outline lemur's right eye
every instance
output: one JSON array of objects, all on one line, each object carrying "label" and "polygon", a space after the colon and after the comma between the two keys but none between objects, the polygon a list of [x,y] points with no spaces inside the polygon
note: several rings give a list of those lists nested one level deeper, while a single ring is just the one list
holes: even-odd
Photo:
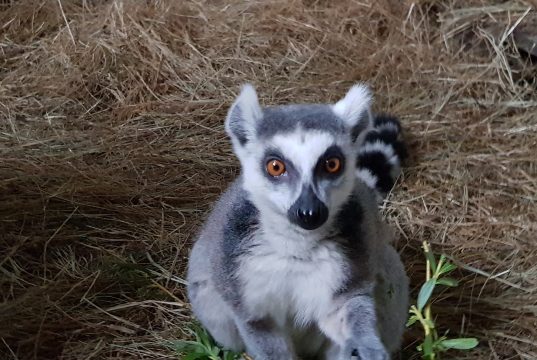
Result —
[{"label": "lemur's right eye", "polygon": [[341,160],[337,157],[333,157],[325,161],[325,169],[328,173],[333,174],[334,174],[338,173],[341,169]]},{"label": "lemur's right eye", "polygon": [[269,175],[276,177],[281,175],[285,173],[286,169],[285,168],[285,164],[281,161],[276,159],[272,159],[268,161],[266,165],[266,169]]}]

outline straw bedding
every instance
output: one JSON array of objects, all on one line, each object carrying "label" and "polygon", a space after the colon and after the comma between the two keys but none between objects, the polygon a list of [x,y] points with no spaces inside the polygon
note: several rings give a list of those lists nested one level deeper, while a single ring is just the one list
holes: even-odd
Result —
[{"label": "straw bedding", "polygon": [[[401,117],[413,157],[382,211],[400,235],[398,243],[416,294],[425,274],[420,242],[428,239],[435,250],[452,256],[459,266],[460,287],[440,292],[435,309],[440,332],[480,338],[479,348],[467,354],[450,353],[454,359],[537,359],[537,275],[535,233],[537,229],[537,126],[536,65],[527,41],[535,38],[535,3],[514,1],[310,1],[113,1],[2,1],[0,12],[0,358],[27,359],[150,359],[177,358],[164,344],[165,340],[184,338],[191,318],[182,280],[191,240],[210,205],[240,169],[222,129],[225,113],[243,81],[255,83],[264,104],[336,101],[354,81],[369,82],[376,95],[375,109],[394,113]],[[411,358],[421,333],[409,330],[405,342],[404,356]]]}]

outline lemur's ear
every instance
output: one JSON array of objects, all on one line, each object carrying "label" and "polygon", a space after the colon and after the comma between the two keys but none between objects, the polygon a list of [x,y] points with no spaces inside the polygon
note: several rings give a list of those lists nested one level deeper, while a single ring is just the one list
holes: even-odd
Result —
[{"label": "lemur's ear", "polygon": [[370,108],[373,99],[369,88],[363,84],[356,84],[348,91],[344,98],[339,101],[332,106],[334,112],[341,118],[351,131],[353,142],[365,130],[373,126],[373,119]]},{"label": "lemur's ear", "polygon": [[253,86],[249,84],[245,84],[242,88],[241,92],[229,110],[228,113],[225,124],[226,131],[231,138],[235,146],[243,146],[255,136],[256,124],[262,117],[262,112],[256,92]]}]

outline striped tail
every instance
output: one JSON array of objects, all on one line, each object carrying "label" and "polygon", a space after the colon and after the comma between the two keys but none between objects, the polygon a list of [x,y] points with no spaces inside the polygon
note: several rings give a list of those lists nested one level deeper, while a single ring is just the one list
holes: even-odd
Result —
[{"label": "striped tail", "polygon": [[357,168],[356,175],[360,179],[369,187],[373,189],[378,193],[381,202],[394,186],[395,182],[401,171],[401,165],[408,155],[406,147],[402,137],[402,129],[399,120],[395,117],[383,114],[375,116],[373,129],[368,132],[359,150],[357,161]]}]

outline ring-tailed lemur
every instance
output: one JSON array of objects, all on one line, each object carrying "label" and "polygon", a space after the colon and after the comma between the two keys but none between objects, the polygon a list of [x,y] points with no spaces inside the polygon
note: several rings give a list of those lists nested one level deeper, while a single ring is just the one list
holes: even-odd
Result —
[{"label": "ring-tailed lemur", "polygon": [[408,310],[408,281],[398,254],[390,245],[391,233],[379,217],[375,194],[385,194],[393,184],[404,149],[397,120],[387,117],[373,118],[370,111],[371,95],[366,86],[356,85],[335,105],[291,105],[261,108],[254,88],[247,84],[230,109],[226,121],[226,129],[242,167],[242,174],[221,197],[205,224],[192,250],[188,270],[188,295],[195,315],[222,346],[239,351],[246,350],[255,360],[310,358],[347,360],[356,355],[363,360],[387,359],[400,345]]}]

